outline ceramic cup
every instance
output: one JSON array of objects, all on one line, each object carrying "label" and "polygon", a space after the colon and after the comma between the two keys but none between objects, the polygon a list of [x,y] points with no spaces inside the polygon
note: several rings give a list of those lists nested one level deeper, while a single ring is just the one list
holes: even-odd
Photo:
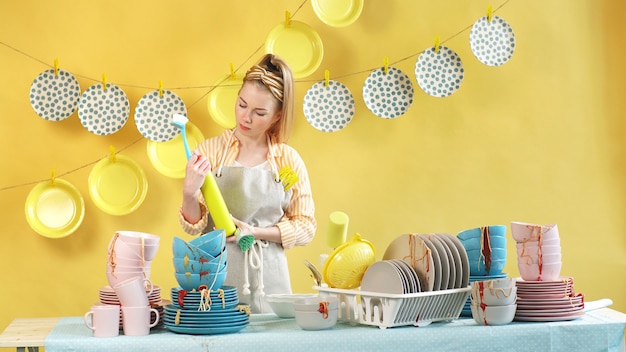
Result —
[{"label": "ceramic cup", "polygon": [[122,306],[139,307],[144,306],[148,306],[149,304],[148,296],[153,292],[153,285],[149,279],[144,279],[138,276],[129,278],[114,285],[113,288]]},{"label": "ceramic cup", "polygon": [[87,327],[91,329],[94,337],[114,337],[119,335],[120,305],[94,305],[84,316],[84,322]]},{"label": "ceramic cup", "polygon": [[[140,336],[149,335],[150,329],[158,324],[160,317],[158,310],[147,305],[145,306],[122,306],[122,323],[124,335],[131,336]],[[154,322],[151,322],[151,313],[155,313],[155,318]]]}]

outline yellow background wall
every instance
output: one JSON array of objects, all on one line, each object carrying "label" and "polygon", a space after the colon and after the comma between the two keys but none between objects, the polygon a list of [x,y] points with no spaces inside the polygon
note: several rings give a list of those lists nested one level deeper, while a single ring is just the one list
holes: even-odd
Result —
[{"label": "yellow background wall", "polygon": [[[83,128],[76,114],[61,122],[49,122],[38,117],[29,105],[28,92],[33,79],[59,59],[61,68],[77,76],[83,91],[107,73],[108,81],[125,89],[132,108],[145,93],[158,88],[158,80],[185,100],[191,121],[202,129],[207,138],[223,131],[210,119],[205,95],[216,80],[229,73],[229,63],[246,68],[259,58],[266,34],[283,20],[287,10],[317,30],[323,40],[325,53],[321,67],[312,76],[298,80],[296,126],[291,142],[308,164],[317,207],[318,233],[311,245],[288,252],[295,292],[310,292],[313,283],[301,260],[317,262],[319,254],[332,251],[325,243],[329,213],[340,209],[350,216],[349,233],[359,232],[377,247],[379,260],[394,236],[409,232],[456,232],[473,227],[517,221],[559,224],[564,260],[562,274],[575,277],[576,288],[589,300],[611,297],[615,308],[625,312],[626,226],[623,215],[626,210],[624,119],[626,108],[623,87],[626,76],[626,11],[624,1],[517,0],[489,2],[452,0],[432,1],[367,0],[359,20],[347,28],[328,27],[316,17],[309,2],[281,0],[277,1],[18,1],[0,0],[0,259],[0,329],[16,317],[83,315],[98,298],[98,288],[106,284],[105,263],[108,243],[115,230],[128,229],[160,234],[162,243],[152,268],[152,281],[164,289],[164,298],[175,283],[171,261],[171,241],[174,236],[189,238],[180,228],[177,217],[182,180],[167,178],[153,168],[146,155],[146,142],[135,128],[132,117],[118,133],[105,137],[93,135]],[[380,119],[368,111],[361,96],[362,84],[370,71],[382,66],[384,57],[413,78],[417,54],[433,45],[435,35],[462,57],[466,76],[459,91],[447,98],[434,98],[421,91],[414,80],[415,99],[407,115],[391,120]],[[110,216],[99,210],[90,199],[86,181],[93,164],[108,155],[110,145],[136,160],[148,174],[149,192],[140,209],[126,216]],[[24,200],[35,183],[49,179],[52,167],[62,179],[72,182],[85,196],[86,215],[80,229],[64,239],[47,239],[32,231],[24,217]],[[306,122],[301,107],[306,89],[324,77],[324,69],[351,89],[357,102],[355,118],[344,130],[334,133],[321,133]],[[474,58],[469,46],[469,26],[486,14],[487,5],[503,5],[495,14],[507,20],[515,31],[517,46],[513,59],[501,67],[487,67]],[[507,273],[517,277],[514,242],[510,237]]]}]

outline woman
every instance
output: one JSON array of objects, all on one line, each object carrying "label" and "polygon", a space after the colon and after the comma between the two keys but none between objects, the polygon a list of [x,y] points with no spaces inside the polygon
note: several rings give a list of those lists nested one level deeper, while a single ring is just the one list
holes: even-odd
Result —
[{"label": "woman", "polygon": [[[236,127],[201,143],[187,164],[180,218],[183,228],[188,234],[196,235],[213,230],[213,224],[200,189],[208,172],[212,171],[239,232],[253,235],[256,239],[254,245],[246,253],[240,250],[233,235],[228,237],[228,272],[225,285],[237,287],[240,302],[249,304],[253,313],[271,312],[270,306],[263,299],[264,294],[277,293],[291,293],[291,288],[285,250],[308,244],[315,234],[316,226],[314,203],[306,167],[298,153],[291,147],[285,144],[289,136],[294,114],[294,85],[292,73],[286,62],[274,55],[267,54],[247,72],[240,89],[235,109]],[[291,185],[281,171],[286,169],[294,172],[298,181]]]}]

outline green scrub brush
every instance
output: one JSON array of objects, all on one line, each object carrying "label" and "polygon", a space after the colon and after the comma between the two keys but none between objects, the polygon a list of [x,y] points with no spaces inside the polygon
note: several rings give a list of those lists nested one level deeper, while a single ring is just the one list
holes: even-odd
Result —
[{"label": "green scrub brush", "polygon": [[[235,235],[240,249],[244,252],[248,250],[254,242],[254,236],[250,234],[240,234],[234,223],[221,194],[212,173],[208,173],[204,183],[201,188],[201,190],[215,224],[216,228],[224,230],[227,236]],[[187,139],[186,132],[186,124],[189,120],[185,115],[173,113],[171,124],[180,128],[183,142],[187,159],[190,159],[192,155]]]}]

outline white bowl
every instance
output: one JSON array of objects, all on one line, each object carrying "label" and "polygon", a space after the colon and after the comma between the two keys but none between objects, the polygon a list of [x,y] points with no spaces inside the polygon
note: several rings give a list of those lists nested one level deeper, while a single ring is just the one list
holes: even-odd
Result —
[{"label": "white bowl", "polygon": [[302,329],[307,330],[319,330],[326,329],[330,328],[336,324],[338,315],[338,309],[336,308],[334,309],[328,309],[327,316],[317,310],[295,310],[295,318],[296,322]]},{"label": "white bowl", "polygon": [[562,262],[548,263],[542,263],[541,270],[541,274],[539,271],[539,265],[535,263],[529,264],[518,260],[518,267],[521,277],[526,281],[553,281],[557,280],[560,276],[560,272],[562,267]]},{"label": "white bowl", "polygon": [[501,306],[487,306],[483,308],[472,303],[471,308],[472,316],[478,325],[489,325],[493,326],[498,325],[505,325],[513,321],[515,314],[517,306],[516,304]]},{"label": "white bowl", "polygon": [[276,315],[281,318],[295,318],[295,312],[293,302],[297,300],[316,297],[318,296],[315,294],[269,294],[264,297]]},{"label": "white bowl", "polygon": [[317,311],[320,307],[320,303],[324,302],[328,302],[328,309],[338,309],[339,299],[334,296],[323,296],[325,297],[316,296],[314,297],[310,297],[296,300],[294,300],[293,305],[295,311]]},{"label": "white bowl", "polygon": [[482,293],[478,282],[472,282],[471,297],[472,304],[484,304],[488,306],[501,306],[515,304],[517,296],[517,288],[516,286],[505,288],[490,288],[483,286]]},{"label": "white bowl", "polygon": [[530,241],[537,241],[541,237],[542,241],[545,240],[549,240],[559,238],[559,233],[558,228],[556,224],[541,225],[522,222],[511,222],[511,230],[512,236],[516,242],[520,243]]}]

